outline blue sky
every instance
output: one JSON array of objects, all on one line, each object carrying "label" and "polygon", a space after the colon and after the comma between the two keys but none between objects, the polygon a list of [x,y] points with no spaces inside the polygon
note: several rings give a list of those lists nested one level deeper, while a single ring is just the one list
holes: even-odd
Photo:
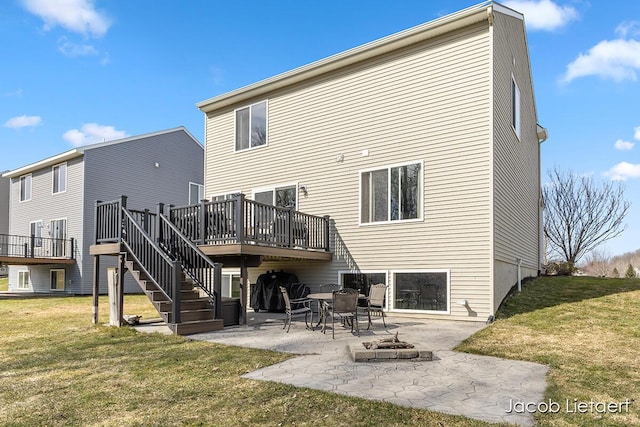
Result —
[{"label": "blue sky", "polygon": [[[267,1],[159,0],[5,0],[0,7],[0,171],[14,169],[80,145],[152,132],[183,125],[203,143],[204,117],[195,103],[474,5],[477,1],[443,0],[377,0]],[[605,246],[611,256],[640,249],[640,174],[640,2],[617,0],[521,0],[501,2],[525,14],[539,121],[549,130],[550,138],[542,145],[542,179],[553,165],[602,180],[615,179],[626,186],[626,198],[632,202],[625,233]]]}]

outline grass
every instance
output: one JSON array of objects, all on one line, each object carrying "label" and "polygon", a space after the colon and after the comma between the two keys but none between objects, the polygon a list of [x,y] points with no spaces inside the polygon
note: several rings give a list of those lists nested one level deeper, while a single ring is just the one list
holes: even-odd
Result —
[{"label": "grass", "polygon": [[[527,284],[522,293],[512,296],[497,314],[497,321],[465,341],[457,349],[463,351],[542,363],[550,366],[547,382],[546,400],[562,403],[561,411],[556,414],[536,414],[537,425],[544,426],[624,426],[640,425],[640,358],[637,353],[640,348],[640,279],[611,279],[580,277],[541,277]],[[566,398],[570,401],[618,402],[627,399],[633,399],[627,414],[570,413],[566,412]]]},{"label": "grass", "polygon": [[[243,374],[284,360],[293,356],[275,352],[227,346],[178,337],[138,333],[132,328],[115,328],[91,325],[91,297],[62,297],[0,300],[0,425],[7,426],[98,426],[258,426],[372,426],[481,426],[489,424],[466,418],[349,397],[282,384],[243,379]],[[125,314],[141,314],[145,318],[158,317],[144,296],[126,296]],[[100,321],[108,320],[107,299],[101,298]]]},{"label": "grass", "polygon": [[0,291],[8,291],[8,277],[3,277],[5,278],[0,278]]},{"label": "grass", "polygon": [[[161,426],[187,425],[370,426],[473,426],[492,425],[464,418],[279,384],[243,379],[240,375],[293,356],[269,351],[232,347],[156,334],[140,334],[130,328],[114,328],[91,325],[91,299],[87,297],[0,300],[0,426],[40,425]],[[527,283],[522,292],[509,298],[497,315],[497,321],[460,344],[458,350],[547,364],[550,368],[545,399],[561,403],[563,409],[557,414],[535,414],[539,426],[640,426],[640,357],[640,280],[578,277],[542,277]],[[629,414],[567,413],[564,401],[619,402],[632,398]],[[157,318],[153,308],[143,296],[126,296],[125,313]],[[101,298],[101,321],[108,319],[106,299]]]}]

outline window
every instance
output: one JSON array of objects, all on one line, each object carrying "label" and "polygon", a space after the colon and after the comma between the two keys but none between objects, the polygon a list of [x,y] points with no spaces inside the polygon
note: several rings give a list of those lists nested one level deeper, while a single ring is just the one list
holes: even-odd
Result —
[{"label": "window", "polygon": [[204,199],[204,186],[196,183],[190,182],[189,185],[189,205],[193,205],[198,203]]},{"label": "window", "polygon": [[20,195],[19,199],[22,203],[22,201],[27,201],[31,200],[32,186],[32,175],[30,174],[20,177]]},{"label": "window", "polygon": [[56,220],[52,220],[50,224],[51,240],[51,256],[56,257],[62,257],[66,256],[66,230],[67,226],[66,219],[58,219]]},{"label": "window", "polygon": [[222,272],[222,297],[236,298],[240,298],[240,286],[241,280],[239,272],[231,272],[233,273],[226,272]]},{"label": "window", "polygon": [[50,290],[64,290],[65,282],[65,269],[51,269],[50,272]]},{"label": "window", "polygon": [[267,102],[263,101],[244,108],[236,110],[235,139],[235,143],[236,151],[243,150],[260,146],[267,144]]},{"label": "window", "polygon": [[512,115],[512,126],[518,138],[520,139],[521,133],[521,118],[520,93],[519,89],[515,80],[512,75],[511,86]]},{"label": "window", "polygon": [[30,223],[30,236],[34,236],[34,247],[42,247],[42,232],[43,224],[42,220],[38,220]]},{"label": "window", "polygon": [[[340,283],[343,288],[348,288],[359,289],[361,294],[369,295],[369,289],[371,285],[378,284],[387,284],[387,272],[340,272]],[[364,300],[359,301],[359,305],[366,305],[366,301]]]},{"label": "window", "polygon": [[61,193],[66,191],[67,177],[67,167],[66,162],[62,164],[58,165],[52,167],[53,183],[53,194]]},{"label": "window", "polygon": [[222,193],[214,195],[211,196],[211,201],[216,201],[214,202],[221,201],[232,200],[242,193],[240,191],[236,191],[234,192],[230,192]]},{"label": "window", "polygon": [[29,289],[29,272],[27,271],[19,271],[18,274],[18,289]]},{"label": "window", "polygon": [[258,202],[280,207],[291,207],[296,208],[297,204],[297,185],[287,185],[289,186],[276,187],[271,189],[259,190],[254,193],[254,200]]},{"label": "window", "polygon": [[421,201],[422,185],[421,163],[415,163],[371,171],[361,172],[361,223],[368,223],[418,219],[421,215]]},{"label": "window", "polygon": [[394,285],[393,294],[394,308],[397,309],[419,311],[432,311],[448,313],[449,309],[449,270],[433,270],[431,271],[421,271],[415,272],[411,271],[403,272],[400,271],[392,273]]}]

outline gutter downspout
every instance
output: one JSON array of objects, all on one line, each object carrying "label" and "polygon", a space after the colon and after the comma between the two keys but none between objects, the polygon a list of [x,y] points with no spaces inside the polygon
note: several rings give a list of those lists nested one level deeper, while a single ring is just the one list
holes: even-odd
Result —
[{"label": "gutter downspout", "polygon": [[518,292],[521,292],[522,290],[521,281],[522,283],[521,267],[522,263],[522,259],[518,258],[516,258],[517,264],[518,262],[517,277],[517,286]]}]

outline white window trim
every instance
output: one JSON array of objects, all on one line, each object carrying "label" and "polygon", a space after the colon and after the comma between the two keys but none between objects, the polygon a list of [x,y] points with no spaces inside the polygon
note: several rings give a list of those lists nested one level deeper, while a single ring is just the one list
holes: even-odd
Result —
[{"label": "white window trim", "polygon": [[271,186],[263,187],[252,190],[252,198],[255,202],[255,194],[261,192],[274,191],[274,198],[273,202],[275,203],[275,190],[279,188],[290,187],[295,187],[296,195],[296,205],[294,209],[298,210],[299,200],[298,196],[300,189],[299,191],[299,186],[297,182],[288,182],[290,183],[279,184]]},{"label": "white window trim", "polygon": [[[64,291],[66,287],[66,270],[64,269],[50,269],[49,274],[49,291],[56,292],[64,292]],[[63,288],[61,289],[55,288],[55,289],[51,287],[51,273],[55,271],[56,272],[62,272],[63,276]]]},{"label": "white window trim", "polygon": [[390,307],[390,292],[391,288],[389,284],[389,270],[338,270],[338,276],[337,283],[342,287],[342,279],[343,275],[348,274],[385,274],[385,283],[387,286],[387,291],[385,301],[385,307],[382,309],[385,311],[389,311]]},{"label": "white window trim", "polygon": [[29,226],[29,238],[30,236],[31,228],[32,224],[35,224],[40,223],[40,236],[35,235],[35,239],[40,239],[40,245],[36,247],[42,247],[43,242],[42,239],[42,232],[45,227],[44,226],[44,222],[41,218],[40,220],[30,221]]},{"label": "white window trim", "polygon": [[401,309],[395,308],[395,298],[388,298],[389,301],[393,299],[392,309],[389,311],[400,313],[436,314],[449,315],[451,314],[451,269],[401,269],[399,270],[390,270],[390,278],[391,282],[390,291],[391,296],[395,295],[396,288],[396,284],[395,282],[397,273],[446,273],[447,281],[447,310],[417,310]]},{"label": "white window trim", "polygon": [[243,193],[239,190],[235,190],[237,191],[227,191],[216,193],[211,194],[209,200],[213,201],[214,198],[219,197],[224,197],[226,201],[232,199],[234,195],[240,194]]},{"label": "white window trim", "polygon": [[[521,111],[521,99],[520,90],[516,80],[512,73],[511,78],[510,96],[512,105],[510,110],[512,115],[510,122],[511,122],[511,126],[516,135],[519,140],[521,139],[521,124],[522,120]],[[515,101],[514,99],[514,95],[513,91],[515,87]]]},{"label": "white window trim", "polygon": [[[204,189],[204,184],[201,184],[194,182],[189,181],[189,205],[192,205],[200,203],[200,200],[205,198]],[[198,186],[201,191],[199,191],[199,194],[202,194],[202,197],[198,200],[194,202],[192,202],[191,197],[191,186],[194,185]]]},{"label": "white window trim", "polygon": [[[67,162],[62,162],[64,163],[57,164],[52,166],[51,169],[52,181],[51,194],[54,195],[66,193],[68,185],[68,167]],[[54,192],[55,184],[55,177],[54,168],[58,168],[63,165],[65,166],[64,171],[64,177],[65,187],[63,191]]]},{"label": "white window trim", "polygon": [[[30,290],[31,288],[31,280],[30,271],[27,269],[28,270],[18,271],[18,276],[17,289],[20,290]],[[27,274],[27,281],[26,286],[21,286],[21,284],[24,280],[24,274]]]},{"label": "white window trim", "polygon": [[[32,200],[33,186],[33,177],[31,173],[20,176],[18,179],[18,199],[19,203],[31,201]],[[29,183],[30,181],[29,197],[28,199],[24,199],[24,200],[21,199],[22,191],[22,178],[27,178],[25,177],[30,177]]]},{"label": "white window trim", "polygon": [[[424,213],[424,160],[415,160],[406,162],[363,169],[358,171],[359,188],[358,203],[358,222],[360,226],[370,226],[405,223],[416,222],[422,222]],[[403,166],[412,165],[415,164],[420,164],[421,167],[419,180],[421,188],[420,189],[419,213],[418,218],[380,221],[362,222],[362,174],[364,173],[386,169],[389,171],[393,168]],[[388,196],[391,193],[391,181],[389,178],[387,185]],[[390,212],[389,210],[388,216],[390,216]]]},{"label": "white window trim", "polygon": [[[233,142],[233,148],[235,153],[241,152],[245,152],[265,147],[269,145],[269,103],[267,98],[263,100],[259,101],[234,109],[233,117],[234,117],[233,133],[234,137]],[[237,135],[236,136],[237,129],[237,111],[249,108],[250,112],[249,117],[251,123],[251,108],[252,106],[265,102],[265,122],[266,140],[265,144],[252,147],[251,144],[251,138],[249,141],[249,147],[244,149],[236,149]],[[251,125],[249,123],[249,129],[251,132]]]},{"label": "white window trim", "polygon": [[[65,221],[64,240],[69,240],[69,226],[67,217],[62,217],[58,218],[53,218],[49,220],[49,233],[48,237],[50,238],[49,242],[53,243],[54,236],[53,235],[53,231],[52,222],[64,220]],[[65,256],[69,256],[69,254],[66,254],[67,249],[65,243],[63,243],[64,247],[63,248],[63,252],[65,252]],[[50,245],[47,249],[47,250],[50,256]]]}]

